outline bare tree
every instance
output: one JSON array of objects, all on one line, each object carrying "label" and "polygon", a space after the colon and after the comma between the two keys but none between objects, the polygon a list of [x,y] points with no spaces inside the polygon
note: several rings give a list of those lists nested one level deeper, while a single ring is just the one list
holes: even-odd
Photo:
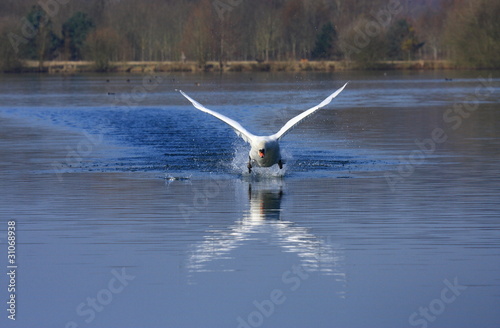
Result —
[{"label": "bare tree", "polygon": [[475,2],[457,2],[447,21],[446,39],[453,51],[453,58],[458,62],[466,66],[470,66],[482,68],[500,67],[500,59],[498,55],[500,52],[500,22],[498,18],[500,15],[500,3],[495,0],[480,0]]}]

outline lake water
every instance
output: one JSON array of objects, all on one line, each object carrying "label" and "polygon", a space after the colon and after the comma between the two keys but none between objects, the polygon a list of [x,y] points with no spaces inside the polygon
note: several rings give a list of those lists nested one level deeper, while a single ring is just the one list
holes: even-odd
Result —
[{"label": "lake water", "polygon": [[[1,327],[441,327],[500,327],[500,74],[486,71],[459,72],[359,72],[292,74],[162,75],[80,75],[74,76],[0,75],[0,259],[7,273],[7,221],[16,221],[16,322],[7,318],[9,304],[2,303]],[[289,119],[323,100],[347,81],[352,81],[333,102],[283,138],[284,168],[257,169],[250,175],[246,172],[247,146],[223,123],[191,106],[175,89],[181,89],[210,108],[235,119],[255,134],[273,134]],[[9,275],[0,277],[0,299],[9,300]]]}]

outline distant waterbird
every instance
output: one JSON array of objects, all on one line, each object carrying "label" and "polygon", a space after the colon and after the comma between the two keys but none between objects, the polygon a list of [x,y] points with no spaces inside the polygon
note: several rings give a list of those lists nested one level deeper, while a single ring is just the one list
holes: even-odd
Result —
[{"label": "distant waterbird", "polygon": [[266,167],[270,167],[277,164],[281,170],[284,163],[281,155],[279,142],[288,132],[307,117],[314,113],[321,108],[329,104],[336,96],[342,92],[349,82],[347,82],[340,88],[329,96],[319,104],[305,111],[291,119],[275,134],[267,136],[261,136],[255,135],[249,132],[239,123],[234,120],[207,108],[187,95],[182,90],[178,90],[185,98],[191,102],[194,107],[217,118],[230,126],[243,140],[249,144],[251,148],[249,152],[249,161],[247,166],[250,174],[253,166]]}]

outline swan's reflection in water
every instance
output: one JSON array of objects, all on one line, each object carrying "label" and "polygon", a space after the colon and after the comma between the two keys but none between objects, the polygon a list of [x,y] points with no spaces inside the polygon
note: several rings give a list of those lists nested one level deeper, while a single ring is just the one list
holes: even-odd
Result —
[{"label": "swan's reflection in water", "polygon": [[[231,251],[253,240],[263,240],[271,246],[279,246],[285,252],[296,253],[304,270],[317,272],[323,275],[331,275],[344,287],[338,292],[339,296],[345,296],[346,282],[344,251],[340,245],[330,242],[329,238],[319,238],[310,232],[307,228],[299,226],[282,218],[282,206],[284,183],[280,181],[267,181],[265,182],[241,182],[241,189],[248,189],[249,210],[242,218],[226,228],[206,231],[203,241],[193,246],[193,250],[189,257],[187,267],[190,272],[214,271],[213,266],[209,269],[209,263],[219,260],[231,260]],[[224,267],[215,271],[233,271],[238,268],[227,267],[227,261]]]}]

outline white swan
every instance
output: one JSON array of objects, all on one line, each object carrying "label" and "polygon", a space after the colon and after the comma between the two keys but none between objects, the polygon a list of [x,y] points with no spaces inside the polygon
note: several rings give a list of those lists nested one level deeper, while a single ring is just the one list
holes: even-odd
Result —
[{"label": "white swan", "polygon": [[269,167],[275,164],[281,169],[283,164],[280,152],[279,140],[285,135],[296,125],[310,115],[319,109],[329,104],[346,86],[348,82],[329,96],[319,104],[307,110],[291,119],[275,134],[268,136],[257,136],[249,132],[237,122],[221,114],[211,110],[205,107],[190,97],[181,90],[178,91],[193,104],[193,106],[202,111],[212,115],[224,122],[233,128],[236,133],[245,141],[250,144],[251,148],[249,155],[249,159],[248,168],[250,173],[253,165],[262,167]]}]

